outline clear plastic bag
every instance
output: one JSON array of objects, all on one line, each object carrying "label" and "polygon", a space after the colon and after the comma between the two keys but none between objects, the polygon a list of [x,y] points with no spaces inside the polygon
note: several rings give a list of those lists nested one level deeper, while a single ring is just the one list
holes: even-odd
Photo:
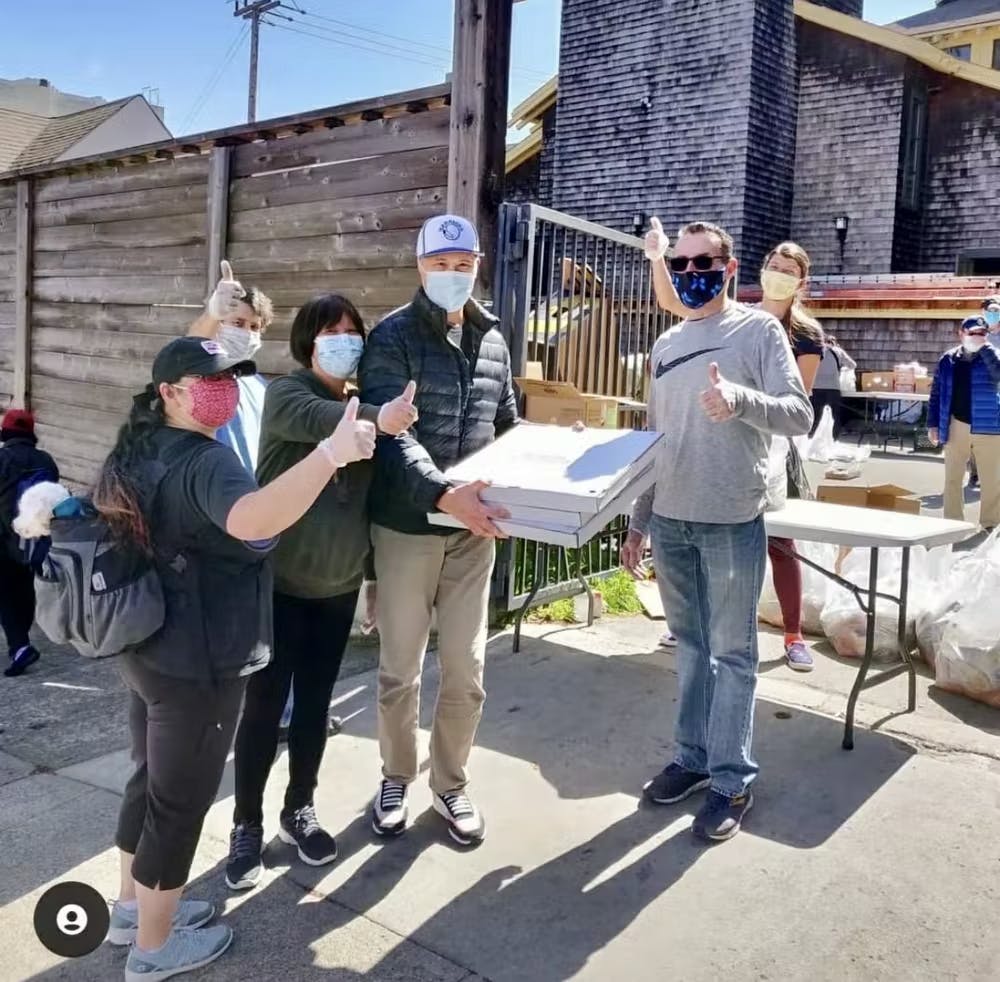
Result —
[{"label": "clear plastic bag", "polygon": [[934,668],[936,685],[1000,709],[1000,605],[995,601],[1000,585],[1000,541],[995,533],[975,551],[955,560],[949,572],[936,587],[934,600],[920,615],[917,622],[917,639],[922,656]]},{"label": "clear plastic bag", "polygon": [[[830,588],[837,589],[830,579],[802,562],[802,630],[806,635],[823,636],[821,617],[829,598]],[[773,584],[773,571],[769,560],[766,566],[764,583],[758,607],[758,617],[762,622],[781,629],[785,629],[779,602]],[[796,542],[795,547],[798,554],[807,558],[829,570],[833,570],[836,558],[836,546],[807,542]]]},{"label": "clear plastic bag", "polygon": [[839,384],[841,393],[852,393],[857,391],[857,381],[855,371],[844,366],[839,373]]}]

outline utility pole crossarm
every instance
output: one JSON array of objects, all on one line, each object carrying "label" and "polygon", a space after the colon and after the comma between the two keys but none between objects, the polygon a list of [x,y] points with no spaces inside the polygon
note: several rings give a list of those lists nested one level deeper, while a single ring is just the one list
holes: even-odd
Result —
[{"label": "utility pole crossarm", "polygon": [[234,16],[249,20],[251,27],[247,122],[256,122],[256,113],[258,68],[259,35],[260,19],[262,15],[281,6],[281,0],[234,0]]}]

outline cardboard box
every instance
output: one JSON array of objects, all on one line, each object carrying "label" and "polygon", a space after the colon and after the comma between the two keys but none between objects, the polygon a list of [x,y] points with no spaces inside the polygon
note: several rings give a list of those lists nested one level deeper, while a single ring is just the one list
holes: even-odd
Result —
[{"label": "cardboard box", "polygon": [[570,426],[581,420],[587,427],[600,428],[618,428],[618,400],[614,398],[580,393],[572,383],[546,381],[528,377],[515,379],[525,399],[524,418],[531,422],[564,426]]},{"label": "cardboard box", "polygon": [[910,490],[894,485],[881,485],[873,486],[820,484],[815,495],[818,501],[850,506],[915,514],[920,514],[921,502]]},{"label": "cardboard box", "polygon": [[933,380],[931,376],[917,376],[915,384],[915,392],[919,394],[929,394],[931,391]]},{"label": "cardboard box", "polygon": [[894,374],[891,370],[886,372],[865,372],[861,374],[861,392],[877,391],[890,392],[894,390]]}]

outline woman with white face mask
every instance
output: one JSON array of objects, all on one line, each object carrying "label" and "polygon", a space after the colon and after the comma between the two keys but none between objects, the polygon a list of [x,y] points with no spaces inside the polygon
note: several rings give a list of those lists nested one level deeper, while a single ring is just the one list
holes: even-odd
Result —
[{"label": "woman with white face mask", "polygon": [[[225,880],[232,890],[250,889],[260,880],[263,842],[263,794],[279,741],[279,725],[290,691],[294,691],[288,737],[290,777],[279,822],[278,837],[297,848],[298,857],[308,865],[322,866],[336,859],[336,841],[318,823],[312,801],[327,737],[329,703],[353,622],[363,579],[371,567],[367,497],[373,471],[369,460],[341,468],[301,519],[283,534],[274,550],[274,657],[268,667],[250,680],[236,742],[234,823]],[[264,488],[309,455],[332,423],[335,427],[354,391],[352,385],[365,344],[364,324],[352,302],[332,293],[310,301],[299,310],[291,327],[290,349],[301,368],[270,383],[265,398],[257,476]],[[361,404],[357,418],[374,423],[382,434],[399,435],[416,421],[412,382],[397,398],[380,407]]]}]

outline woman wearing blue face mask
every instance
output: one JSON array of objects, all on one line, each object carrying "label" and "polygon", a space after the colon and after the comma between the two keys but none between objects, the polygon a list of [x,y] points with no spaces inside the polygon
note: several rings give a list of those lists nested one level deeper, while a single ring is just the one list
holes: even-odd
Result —
[{"label": "woman wearing blue face mask", "polygon": [[[234,824],[225,879],[231,889],[248,889],[260,878],[263,841],[263,792],[278,745],[280,719],[291,689],[295,693],[288,737],[290,777],[277,832],[283,841],[296,846],[300,860],[311,865],[324,865],[336,859],[336,842],[317,822],[312,799],[327,738],[328,707],[352,625],[370,551],[367,497],[372,474],[370,461],[341,468],[301,519],[284,533],[272,555],[275,576],[273,661],[248,683],[242,719],[236,739]],[[343,415],[365,342],[364,324],[356,308],[344,297],[332,294],[313,299],[299,310],[291,327],[290,349],[300,368],[268,385],[263,413],[257,477],[263,487],[308,455]],[[381,433],[396,435],[406,430],[416,419],[412,382],[398,398],[380,407],[361,405],[357,417],[376,424]]]}]

